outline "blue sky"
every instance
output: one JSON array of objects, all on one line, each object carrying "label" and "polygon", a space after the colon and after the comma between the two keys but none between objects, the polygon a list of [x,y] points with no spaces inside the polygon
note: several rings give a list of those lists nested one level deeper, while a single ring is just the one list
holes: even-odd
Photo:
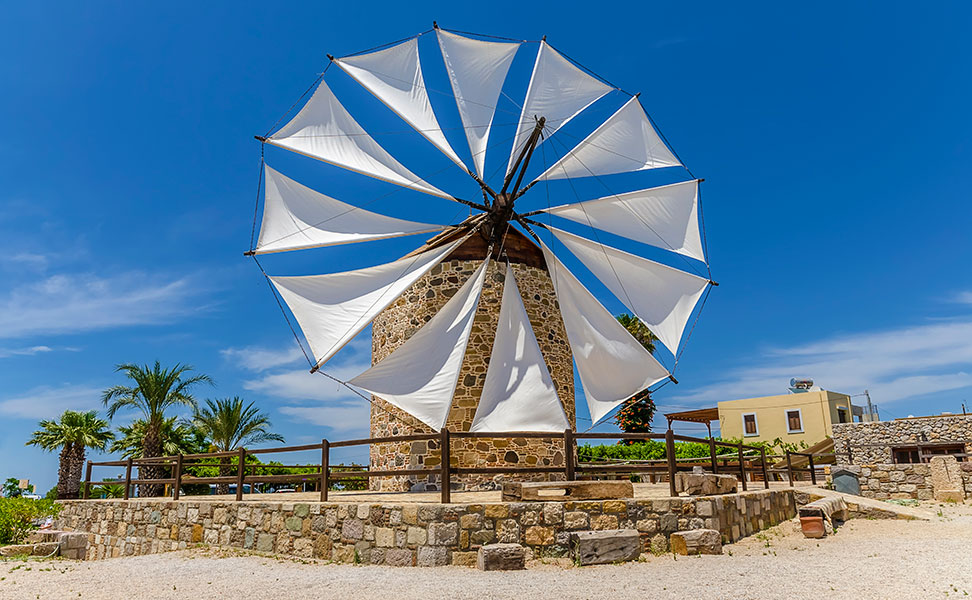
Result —
[{"label": "blue sky", "polygon": [[[99,409],[99,391],[122,380],[112,372],[118,362],[186,362],[215,377],[217,388],[200,390],[200,397],[243,395],[269,412],[277,430],[293,443],[360,434],[366,430],[368,405],[319,376],[311,376],[257,268],[241,254],[249,245],[260,153],[254,134],[264,134],[327,65],[326,52],[340,56],[426,30],[436,18],[445,27],[534,40],[545,34],[553,45],[628,91],[638,92],[654,120],[695,175],[703,178],[708,245],[714,277],[722,284],[714,291],[678,367],[679,386],[668,385],[655,396],[661,410],[711,405],[718,400],[782,392],[791,376],[810,376],[826,388],[857,395],[867,387],[886,417],[960,410],[972,397],[972,248],[967,235],[972,216],[972,119],[972,47],[965,30],[972,12],[965,3],[942,3],[918,11],[914,3],[886,3],[879,9],[837,3],[811,6],[647,3],[592,14],[589,3],[524,6],[518,3],[460,4],[444,8],[380,2],[363,4],[169,3],[150,5],[23,3],[6,6],[1,65],[0,240],[0,477],[30,477],[43,491],[55,483],[56,457],[22,445],[38,421],[71,409]],[[268,271],[290,274],[343,270],[390,260],[419,242],[409,239],[267,259]],[[388,192],[384,184],[345,178],[317,163],[267,152],[272,165],[349,203]],[[455,204],[404,193],[374,206],[397,216],[443,221],[464,216]],[[377,131],[408,131],[336,72],[327,74],[336,92]],[[369,341],[363,336],[327,367],[337,377],[351,377],[369,361]],[[415,153],[406,164],[444,186],[469,183],[439,172],[442,159]],[[392,149],[412,150],[406,137],[380,139]],[[574,201],[563,189],[550,187],[555,199]],[[598,293],[616,313],[622,305]],[[658,182],[685,175],[653,174]]]}]

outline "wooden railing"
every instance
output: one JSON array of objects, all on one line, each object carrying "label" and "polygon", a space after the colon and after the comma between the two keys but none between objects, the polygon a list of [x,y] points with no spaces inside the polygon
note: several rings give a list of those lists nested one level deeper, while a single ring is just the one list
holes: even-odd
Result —
[{"label": "wooden railing", "polygon": [[[173,499],[178,499],[183,484],[219,484],[236,485],[236,501],[243,500],[244,486],[265,483],[314,483],[320,493],[320,501],[327,501],[329,488],[334,481],[401,476],[425,477],[438,475],[442,502],[451,502],[451,482],[454,475],[495,474],[563,474],[568,481],[584,478],[631,475],[666,476],[672,496],[676,496],[675,473],[706,462],[713,473],[732,474],[740,480],[743,491],[747,490],[747,471],[751,477],[761,476],[765,487],[769,488],[769,473],[765,448],[704,438],[676,435],[670,430],[663,434],[647,433],[577,433],[569,429],[562,432],[452,432],[444,428],[441,432],[336,441],[323,440],[317,444],[258,449],[241,448],[233,451],[97,462],[87,461],[82,498],[89,499],[92,485],[124,485],[124,499],[129,499],[133,486],[170,485]],[[452,439],[511,439],[515,438],[563,440],[564,465],[481,467],[451,466]],[[330,449],[376,444],[432,440],[438,441],[441,454],[439,466],[434,467],[385,469],[331,464]],[[664,440],[666,451],[664,461],[614,461],[610,464],[578,461],[576,441],[597,439],[633,441]],[[320,451],[320,464],[290,465],[246,464],[247,456],[304,451]],[[676,459],[675,440],[709,445],[710,457],[698,459]],[[125,467],[124,480],[91,481],[93,467]],[[216,468],[223,472],[234,469],[236,474],[211,477],[188,477],[185,469],[199,466]],[[169,477],[149,479],[133,478],[133,466],[141,475],[143,467],[163,467],[170,473]],[[313,473],[258,474],[259,469],[312,469]],[[716,453],[719,447],[732,448],[734,456]],[[231,459],[228,463],[201,462],[213,459]]]}]

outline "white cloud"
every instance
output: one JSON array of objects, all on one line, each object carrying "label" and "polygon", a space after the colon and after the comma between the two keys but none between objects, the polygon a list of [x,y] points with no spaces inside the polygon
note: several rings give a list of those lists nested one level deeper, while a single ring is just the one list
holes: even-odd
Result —
[{"label": "white cloud", "polygon": [[191,299],[200,293],[200,287],[190,276],[174,279],[137,272],[131,272],[105,277],[88,274],[61,274],[17,286],[0,297],[0,338],[14,338],[46,333],[72,333],[132,325],[165,323],[176,317],[198,311],[200,307],[192,305]]},{"label": "white cloud", "polygon": [[364,432],[369,431],[370,408],[368,403],[360,399],[357,403],[340,405],[316,406],[283,406],[278,409],[281,413],[292,417],[294,421],[325,427],[335,431],[344,433],[357,431]]},{"label": "white cloud", "polygon": [[868,389],[874,401],[886,404],[972,386],[972,320],[953,320],[879,331],[844,334],[805,344],[758,353],[747,360],[756,366],[743,366],[732,369],[712,383],[666,399],[666,408],[675,403],[692,407],[724,400],[785,393],[790,377],[812,377],[818,385],[827,389],[852,394]]},{"label": "white cloud", "polygon": [[33,252],[17,252],[2,259],[2,263],[7,263],[18,268],[27,268],[35,270],[42,270],[46,269],[51,259],[46,255]]},{"label": "white cloud", "polygon": [[51,352],[52,348],[42,345],[22,348],[0,348],[0,358],[6,358],[14,356],[32,356],[41,353]]},{"label": "white cloud", "polygon": [[954,301],[961,304],[968,304],[972,305],[972,291],[964,291],[956,294],[954,298]]},{"label": "white cloud", "polygon": [[292,344],[289,348],[278,350],[257,347],[229,348],[220,351],[221,355],[227,360],[248,370],[258,372],[282,366],[290,365],[304,358],[303,352]]},{"label": "white cloud", "polygon": [[54,419],[66,410],[98,410],[102,408],[101,397],[102,389],[89,386],[64,384],[59,386],[38,386],[20,395],[0,400],[0,414],[14,418],[37,419]]}]

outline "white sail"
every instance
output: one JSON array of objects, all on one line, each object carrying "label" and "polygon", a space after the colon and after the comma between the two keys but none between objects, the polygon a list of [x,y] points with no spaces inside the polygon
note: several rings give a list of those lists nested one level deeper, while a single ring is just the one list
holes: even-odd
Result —
[{"label": "white sail", "polygon": [[470,430],[486,432],[515,431],[562,431],[570,426],[535,337],[515,281],[512,269],[508,264],[498,324],[485,381],[478,407]]},{"label": "white sail", "polygon": [[296,152],[378,179],[443,198],[452,199],[452,196],[424,181],[406,168],[381,147],[354,119],[341,104],[322,79],[312,97],[291,121],[267,139],[268,143]]},{"label": "white sail", "polygon": [[431,106],[422,72],[418,50],[418,38],[413,38],[405,42],[376,52],[336,59],[334,62],[391,109],[464,170],[468,171],[445,137]]},{"label": "white sail", "polygon": [[568,270],[546,246],[540,243],[552,279],[575,363],[581,380],[592,421],[596,423],[631,396],[668,377],[669,373]]},{"label": "white sail", "polygon": [[317,192],[265,165],[265,193],[263,218],[255,253],[260,254],[342,244],[439,231],[446,226],[414,222],[386,216],[359,208]]},{"label": "white sail", "polygon": [[614,88],[611,87],[581,70],[549,46],[545,41],[541,41],[537,57],[523,106],[516,135],[508,165],[507,172],[511,169],[524,144],[535,127],[535,118],[546,117],[545,136],[548,137],[582,111]]},{"label": "white sail", "polygon": [[491,127],[496,107],[507,73],[520,44],[482,41],[461,36],[437,29],[437,37],[462,121],[476,171],[480,178],[484,177],[485,156]]},{"label": "white sail", "polygon": [[541,175],[538,180],[597,176],[682,165],[657,133],[637,98],[633,97],[613,115],[562,158]]},{"label": "white sail", "polygon": [[676,252],[705,262],[698,220],[698,180],[689,181],[595,199],[589,201],[552,207],[542,211],[624,237]]},{"label": "white sail", "polygon": [[672,353],[676,354],[685,327],[699,299],[709,283],[707,279],[577,236],[555,228],[550,228],[556,237],[620,300],[637,315]]},{"label": "white sail", "polygon": [[348,382],[385,400],[414,416],[437,431],[445,426],[449,413],[473,322],[475,317],[488,264],[487,259],[451,299],[421,328],[390,354],[363,373]]},{"label": "white sail", "polygon": [[323,275],[269,278],[296,318],[313,352],[316,366],[324,364],[409,287],[466,239],[462,238],[450,244],[390,263],[352,271]]}]

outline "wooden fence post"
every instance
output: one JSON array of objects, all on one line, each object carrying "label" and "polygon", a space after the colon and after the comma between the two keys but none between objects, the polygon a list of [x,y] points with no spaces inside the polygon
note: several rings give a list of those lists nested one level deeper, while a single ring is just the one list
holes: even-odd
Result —
[{"label": "wooden fence post", "polygon": [[786,458],[788,479],[790,484],[790,487],[794,487],[793,472],[791,458],[791,454],[789,450],[786,450]]},{"label": "wooden fence post", "polygon": [[743,446],[742,442],[739,441],[738,448],[739,474],[742,486],[743,491],[747,491],[747,485],[745,475],[745,468],[744,461]]},{"label": "wooden fence post", "polygon": [[245,462],[246,452],[245,448],[241,447],[238,454],[239,458],[239,463],[238,467],[237,480],[236,501],[241,501],[243,498],[243,488],[245,476]]},{"label": "wooden fence post", "polygon": [[327,439],[322,439],[322,443],[320,483],[320,498],[321,502],[326,502],[328,498],[329,476],[329,443]]},{"label": "wooden fence post", "polygon": [[451,503],[451,466],[450,437],[448,429],[444,427],[440,433],[440,446],[441,468],[440,474],[441,492],[441,503]]},{"label": "wooden fence post", "polygon": [[89,499],[90,493],[90,484],[92,469],[92,461],[87,461],[86,470],[85,481],[83,487],[82,499]]},{"label": "wooden fence post", "polygon": [[709,445],[711,464],[712,473],[717,475],[718,471],[718,467],[716,449],[715,441],[710,436],[709,441]]},{"label": "wooden fence post", "polygon": [[180,490],[182,478],[183,462],[183,454],[181,453],[177,455],[174,475],[173,492],[173,499],[178,501],[180,494]]},{"label": "wooden fence post", "polygon": [[566,471],[566,481],[575,481],[574,442],[572,429],[568,428],[564,430],[564,456]]},{"label": "wooden fence post", "polygon": [[810,472],[811,476],[811,481],[813,485],[816,485],[817,481],[812,453],[808,454]]},{"label": "wooden fence post", "polygon": [[764,480],[764,488],[769,490],[769,478],[767,469],[766,458],[766,452],[765,447],[761,447],[761,464],[762,472]]},{"label": "wooden fence post", "polygon": [[674,435],[672,429],[667,429],[665,436],[666,455],[667,461],[668,473],[670,488],[670,494],[673,498],[678,496],[675,483],[676,463],[674,440]]},{"label": "wooden fence post", "polygon": [[133,462],[131,458],[130,458],[125,461],[126,463],[125,486],[124,497],[125,501],[130,499],[131,482],[132,462]]}]

